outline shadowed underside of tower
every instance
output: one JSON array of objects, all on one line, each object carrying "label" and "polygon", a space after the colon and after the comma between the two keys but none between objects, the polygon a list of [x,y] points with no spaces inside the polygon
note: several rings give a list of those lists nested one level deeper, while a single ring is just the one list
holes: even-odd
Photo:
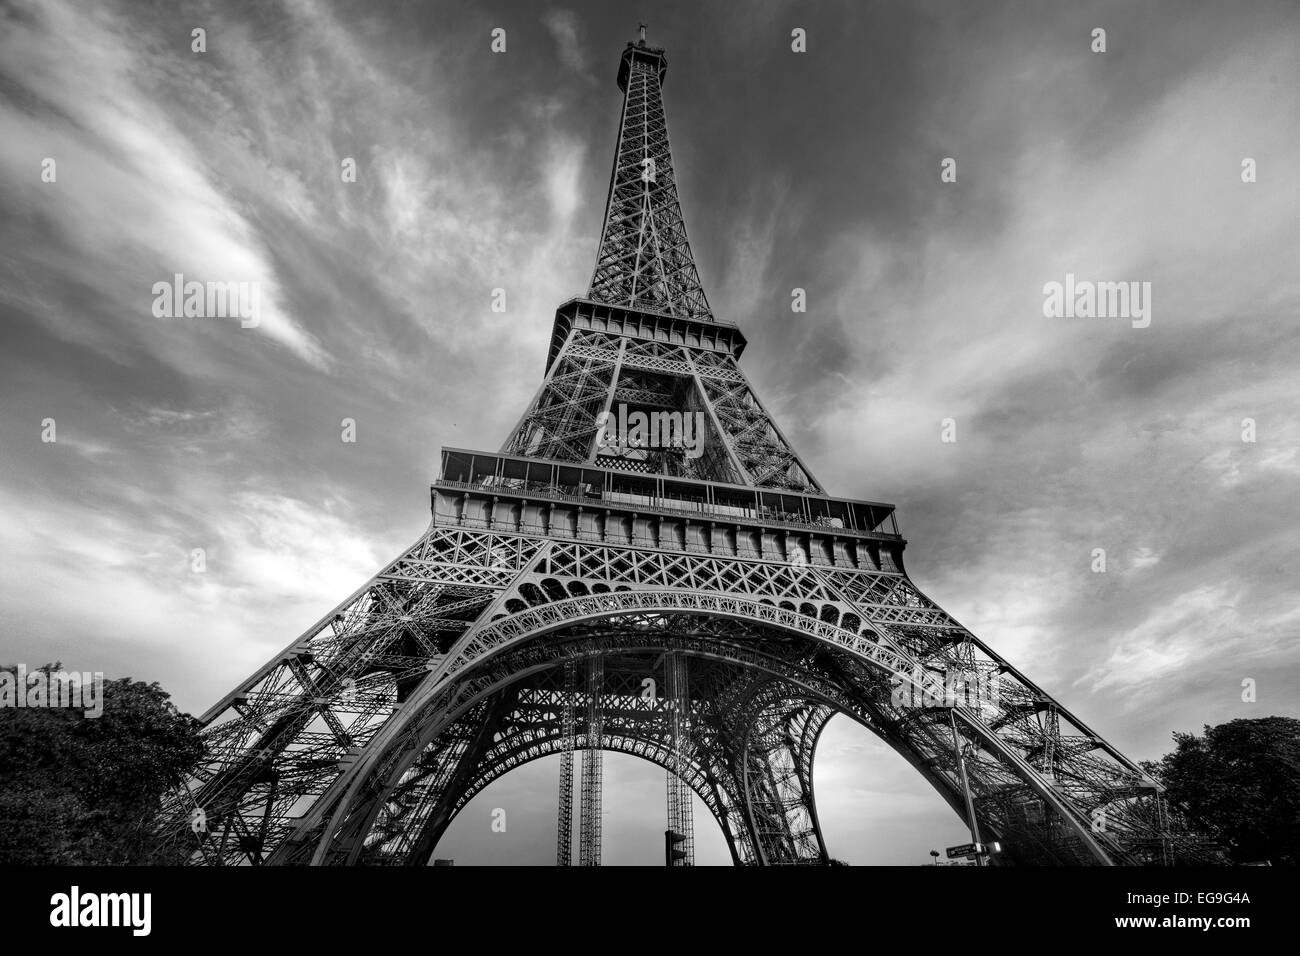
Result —
[{"label": "shadowed underside of tower", "polygon": [[908,577],[892,505],[827,495],[771,418],[737,363],[747,343],[739,328],[712,316],[688,243],[669,148],[661,91],[667,59],[643,40],[624,50],[618,74],[623,110],[596,266],[588,295],[558,308],[543,383],[499,452],[446,448],[432,492],[433,523],[412,546],[213,707],[203,718],[211,755],[171,802],[165,836],[195,864],[425,864],[456,813],[498,776],[545,755],[561,757],[557,862],[572,862],[575,753],[580,755],[579,863],[600,863],[601,752],[617,750],[657,763],[667,771],[666,863],[691,864],[694,797],[721,827],[734,863],[825,863],[830,859],[817,818],[811,761],[828,718],[845,713],[895,748],[960,815],[1003,848],[992,862],[1131,864],[1216,860],[1218,849],[1192,831],[1144,772],[922,593]]}]

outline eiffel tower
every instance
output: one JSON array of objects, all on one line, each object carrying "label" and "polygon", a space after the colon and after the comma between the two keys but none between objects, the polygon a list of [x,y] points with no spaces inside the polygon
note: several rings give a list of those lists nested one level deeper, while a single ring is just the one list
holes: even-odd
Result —
[{"label": "eiffel tower", "polygon": [[623,106],[600,243],[589,293],[557,309],[543,382],[499,452],[443,448],[428,530],[409,548],[203,715],[210,755],[170,803],[164,834],[194,864],[426,864],[451,821],[473,796],[515,767],[552,754],[561,757],[557,863],[572,863],[575,754],[580,752],[579,864],[600,864],[602,752],[618,750],[666,769],[666,862],[691,865],[696,797],[720,827],[736,865],[825,864],[831,860],[817,817],[812,768],[818,737],[832,715],[845,713],[901,753],[982,840],[1000,845],[994,864],[1163,864],[1216,859],[1215,847],[1188,826],[1151,777],[921,592],[907,574],[893,505],[828,495],[772,419],[738,364],[747,342],[739,326],[715,318],[701,285],[680,209],[662,99],[666,54],[646,44],[644,30],[622,53],[617,75]]}]

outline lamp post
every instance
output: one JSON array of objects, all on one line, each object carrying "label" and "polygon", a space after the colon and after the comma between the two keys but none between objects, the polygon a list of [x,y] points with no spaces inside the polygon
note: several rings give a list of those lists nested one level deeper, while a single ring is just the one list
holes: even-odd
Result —
[{"label": "lamp post", "polygon": [[976,850],[975,858],[977,868],[984,865],[977,819],[974,811],[973,800],[969,784],[965,758],[967,747],[961,740],[958,732],[956,718],[956,712],[955,707],[949,710],[951,722],[954,744],[956,750],[961,780],[964,792],[971,838]]}]

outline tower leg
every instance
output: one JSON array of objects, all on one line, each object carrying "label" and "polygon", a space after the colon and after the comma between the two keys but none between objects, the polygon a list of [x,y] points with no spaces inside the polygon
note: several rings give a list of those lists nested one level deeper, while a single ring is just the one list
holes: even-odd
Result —
[{"label": "tower leg", "polygon": [[599,866],[601,862],[601,832],[602,766],[603,710],[601,703],[604,679],[604,661],[598,655],[589,661],[587,679],[587,712],[586,747],[583,753],[580,860],[581,866]]},{"label": "tower leg", "polygon": [[468,714],[438,743],[425,748],[409,775],[389,794],[373,792],[352,816],[353,836],[341,838],[350,846],[347,863],[400,863],[410,866],[426,866],[439,839],[454,815],[455,797],[464,790],[515,703],[516,694],[509,691]]},{"label": "tower leg", "polygon": [[817,736],[828,717],[828,710],[786,697],[779,686],[757,692],[746,709],[735,755],[743,792],[745,816],[755,850],[756,862],[761,865],[826,864],[828,858],[812,798],[811,757]]},{"label": "tower leg", "polygon": [[692,790],[683,778],[690,765],[691,755],[688,722],[690,703],[686,656],[673,650],[665,654],[666,701],[665,714],[667,725],[667,738],[670,749],[670,766],[667,772],[667,866],[694,866]]},{"label": "tower leg", "polygon": [[570,866],[572,861],[573,767],[576,731],[574,709],[576,694],[576,662],[570,661],[564,664],[564,687],[562,699],[562,739],[557,835],[557,866],[564,867]]},{"label": "tower leg", "polygon": [[802,802],[806,810],[822,864],[829,863],[829,856],[818,818],[813,788],[812,763],[816,745],[822,731],[835,712],[829,708],[822,706],[810,706],[797,712],[791,722],[791,754],[801,793]]}]

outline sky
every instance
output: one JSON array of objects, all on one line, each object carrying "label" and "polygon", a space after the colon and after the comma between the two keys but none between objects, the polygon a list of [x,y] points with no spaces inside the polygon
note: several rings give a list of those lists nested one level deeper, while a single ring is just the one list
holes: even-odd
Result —
[{"label": "sky", "polygon": [[[541,381],[554,307],[585,290],[592,271],[619,113],[618,56],[641,20],[669,58],[664,97],[688,236],[715,316],[739,324],[751,342],[741,365],[803,459],[832,495],[894,502],[917,586],[1134,760],[1171,750],[1171,735],[1238,717],[1300,716],[1300,420],[1300,109],[1300,8],[1292,0],[1095,2],[558,3],[61,2],[0,2],[0,659],[159,681],[182,709],[198,714],[365,581],[424,531],[441,446],[497,449]],[[854,864],[914,864],[965,837],[961,823],[903,760],[842,716],[825,731],[814,774],[830,854]],[[437,850],[458,862],[553,863],[556,757],[514,771],[474,798]],[[606,755],[606,863],[657,863],[663,822],[663,771],[628,756]],[[259,321],[155,316],[153,286],[174,277],[259,284]],[[1044,315],[1044,284],[1078,280],[1150,282],[1150,322]],[[726,862],[721,834],[697,805],[697,861]],[[510,812],[504,835],[488,826],[495,807]],[[806,290],[807,312],[791,311],[792,289]],[[793,29],[806,31],[806,53],[790,49]]]}]

